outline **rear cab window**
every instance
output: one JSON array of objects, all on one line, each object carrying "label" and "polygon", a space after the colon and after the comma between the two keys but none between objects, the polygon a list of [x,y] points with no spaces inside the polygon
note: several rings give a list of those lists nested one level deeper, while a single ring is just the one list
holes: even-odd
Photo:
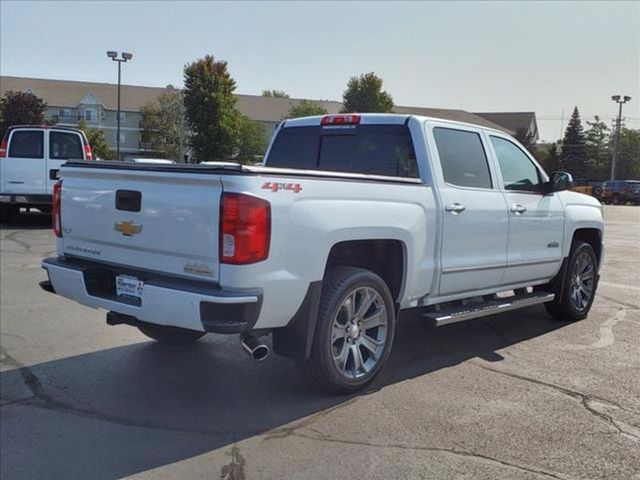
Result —
[{"label": "rear cab window", "polygon": [[40,159],[44,158],[44,132],[41,130],[17,130],[12,132],[9,142],[8,157],[15,158],[23,158]]},{"label": "rear cab window", "polygon": [[265,164],[269,167],[345,172],[397,177],[418,178],[418,171],[414,148],[408,126],[403,124],[360,124],[344,126],[295,126],[282,128],[276,137]]}]

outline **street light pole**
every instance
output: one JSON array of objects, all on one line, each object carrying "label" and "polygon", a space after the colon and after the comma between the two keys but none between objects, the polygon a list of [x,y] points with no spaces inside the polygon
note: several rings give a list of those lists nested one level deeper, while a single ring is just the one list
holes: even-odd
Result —
[{"label": "street light pole", "polygon": [[118,61],[118,71],[117,94],[117,126],[116,141],[117,159],[120,160],[120,121],[121,99],[121,66],[122,62]]},{"label": "street light pole", "polygon": [[627,102],[631,100],[631,96],[625,96],[615,95],[610,98],[615,102],[618,103],[619,109],[618,115],[616,123],[616,130],[614,138],[614,144],[612,161],[611,168],[611,176],[610,180],[613,181],[615,180],[615,172],[618,153],[619,145],[619,139],[621,127],[622,117],[622,105]]},{"label": "street light pole", "polygon": [[122,63],[132,59],[133,55],[130,53],[122,52],[122,58],[117,58],[119,54],[115,51],[108,51],[107,56],[118,63],[118,72],[117,95],[117,121],[116,144],[117,159],[120,160],[120,124],[121,98],[121,65]]}]

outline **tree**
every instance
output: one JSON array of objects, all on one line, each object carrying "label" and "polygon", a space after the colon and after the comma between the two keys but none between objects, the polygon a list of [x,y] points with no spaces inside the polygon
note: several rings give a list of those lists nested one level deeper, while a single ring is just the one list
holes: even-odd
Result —
[{"label": "tree", "polygon": [[235,160],[244,164],[250,164],[259,160],[261,156],[264,156],[268,141],[265,129],[261,123],[253,120],[241,114],[239,124],[239,132],[238,151]]},{"label": "tree", "polygon": [[183,95],[182,91],[169,91],[161,94],[155,101],[141,108],[140,113],[141,142],[164,158],[182,161],[188,141]]},{"label": "tree", "polygon": [[184,102],[188,125],[191,131],[190,144],[198,161],[226,161],[237,149],[239,126],[239,114],[235,107],[236,99],[233,93],[237,87],[227,68],[227,62],[221,61],[216,61],[212,55],[208,55],[184,67]]},{"label": "tree", "polygon": [[115,152],[109,148],[106,138],[104,130],[89,127],[83,119],[77,124],[78,128],[84,132],[91,148],[94,158],[98,158],[108,160],[117,158]]},{"label": "tree", "polygon": [[599,116],[594,116],[594,122],[586,122],[589,127],[585,134],[587,154],[591,168],[588,176],[592,179],[603,180],[607,179],[611,162],[611,151],[610,147],[611,139],[610,133],[606,123],[600,120]]},{"label": "tree", "polygon": [[545,167],[548,173],[552,173],[552,172],[561,170],[561,163],[556,142],[551,144],[548,150],[548,155]]},{"label": "tree", "polygon": [[320,105],[312,101],[307,100],[303,100],[296,104],[297,105],[292,105],[287,114],[287,118],[295,118],[307,116],[318,115],[323,115],[328,113],[326,109]]},{"label": "tree", "polygon": [[575,179],[585,179],[590,171],[590,167],[587,155],[585,134],[580,119],[578,108],[575,107],[565,133],[562,143],[562,151],[560,157],[562,168],[572,174]]},{"label": "tree", "polygon": [[520,127],[516,129],[514,137],[534,156],[536,156],[537,152],[534,135],[525,128]]},{"label": "tree", "polygon": [[14,125],[41,125],[45,123],[44,112],[47,105],[41,98],[29,92],[13,91],[7,91],[2,99],[0,103],[0,121],[0,138],[2,138],[7,129]]},{"label": "tree", "polygon": [[373,72],[369,72],[358,77],[351,77],[343,94],[343,107],[342,112],[346,113],[353,112],[391,112],[394,106],[392,96],[382,89],[383,80]]},{"label": "tree", "polygon": [[281,90],[277,90],[273,89],[275,90],[262,90],[262,94],[260,94],[264,97],[281,98],[290,98],[290,96],[285,92]]},{"label": "tree", "polygon": [[620,134],[619,140],[618,155],[616,165],[616,179],[636,179],[640,178],[640,129],[634,129],[622,128]]}]

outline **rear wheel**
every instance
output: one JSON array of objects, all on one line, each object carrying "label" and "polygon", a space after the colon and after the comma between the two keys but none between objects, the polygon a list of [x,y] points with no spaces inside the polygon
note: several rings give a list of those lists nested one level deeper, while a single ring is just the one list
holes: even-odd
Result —
[{"label": "rear wheel", "polygon": [[567,265],[567,270],[563,284],[558,286],[560,291],[555,292],[556,298],[561,297],[560,301],[556,300],[545,304],[547,311],[555,318],[559,320],[580,320],[586,317],[593,303],[597,286],[597,258],[591,245],[582,241],[574,241]]},{"label": "rear wheel", "polygon": [[336,393],[350,393],[358,390],[371,383],[388,359],[393,341],[395,326],[394,304],[388,286],[379,276],[368,270],[352,267],[338,267],[329,272],[325,280],[310,357],[300,364],[301,371],[323,389]]},{"label": "rear wheel", "polygon": [[207,333],[198,331],[169,326],[146,323],[144,324],[138,325],[138,329],[145,335],[163,344],[172,345],[180,345],[192,343],[203,337]]}]

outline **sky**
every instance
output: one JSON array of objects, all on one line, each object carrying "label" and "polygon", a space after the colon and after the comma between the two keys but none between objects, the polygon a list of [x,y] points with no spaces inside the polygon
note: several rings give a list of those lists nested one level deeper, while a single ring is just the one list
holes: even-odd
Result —
[{"label": "sky", "polygon": [[340,100],[349,78],[372,70],[384,79],[384,87],[399,105],[461,109],[469,111],[536,111],[542,139],[552,141],[560,137],[574,106],[578,106],[584,123],[599,114],[609,125],[618,109],[610,97],[615,94],[631,95],[632,101],[624,106],[625,126],[640,129],[640,2],[429,2],[235,2],[111,1],[36,2],[0,0],[0,74],[6,75],[116,83],[116,66],[105,55],[106,50],[131,51],[135,58],[123,66],[123,84],[181,87],[183,65],[207,54],[226,61],[237,84],[237,93],[258,94],[264,89],[280,89],[297,98]]}]

